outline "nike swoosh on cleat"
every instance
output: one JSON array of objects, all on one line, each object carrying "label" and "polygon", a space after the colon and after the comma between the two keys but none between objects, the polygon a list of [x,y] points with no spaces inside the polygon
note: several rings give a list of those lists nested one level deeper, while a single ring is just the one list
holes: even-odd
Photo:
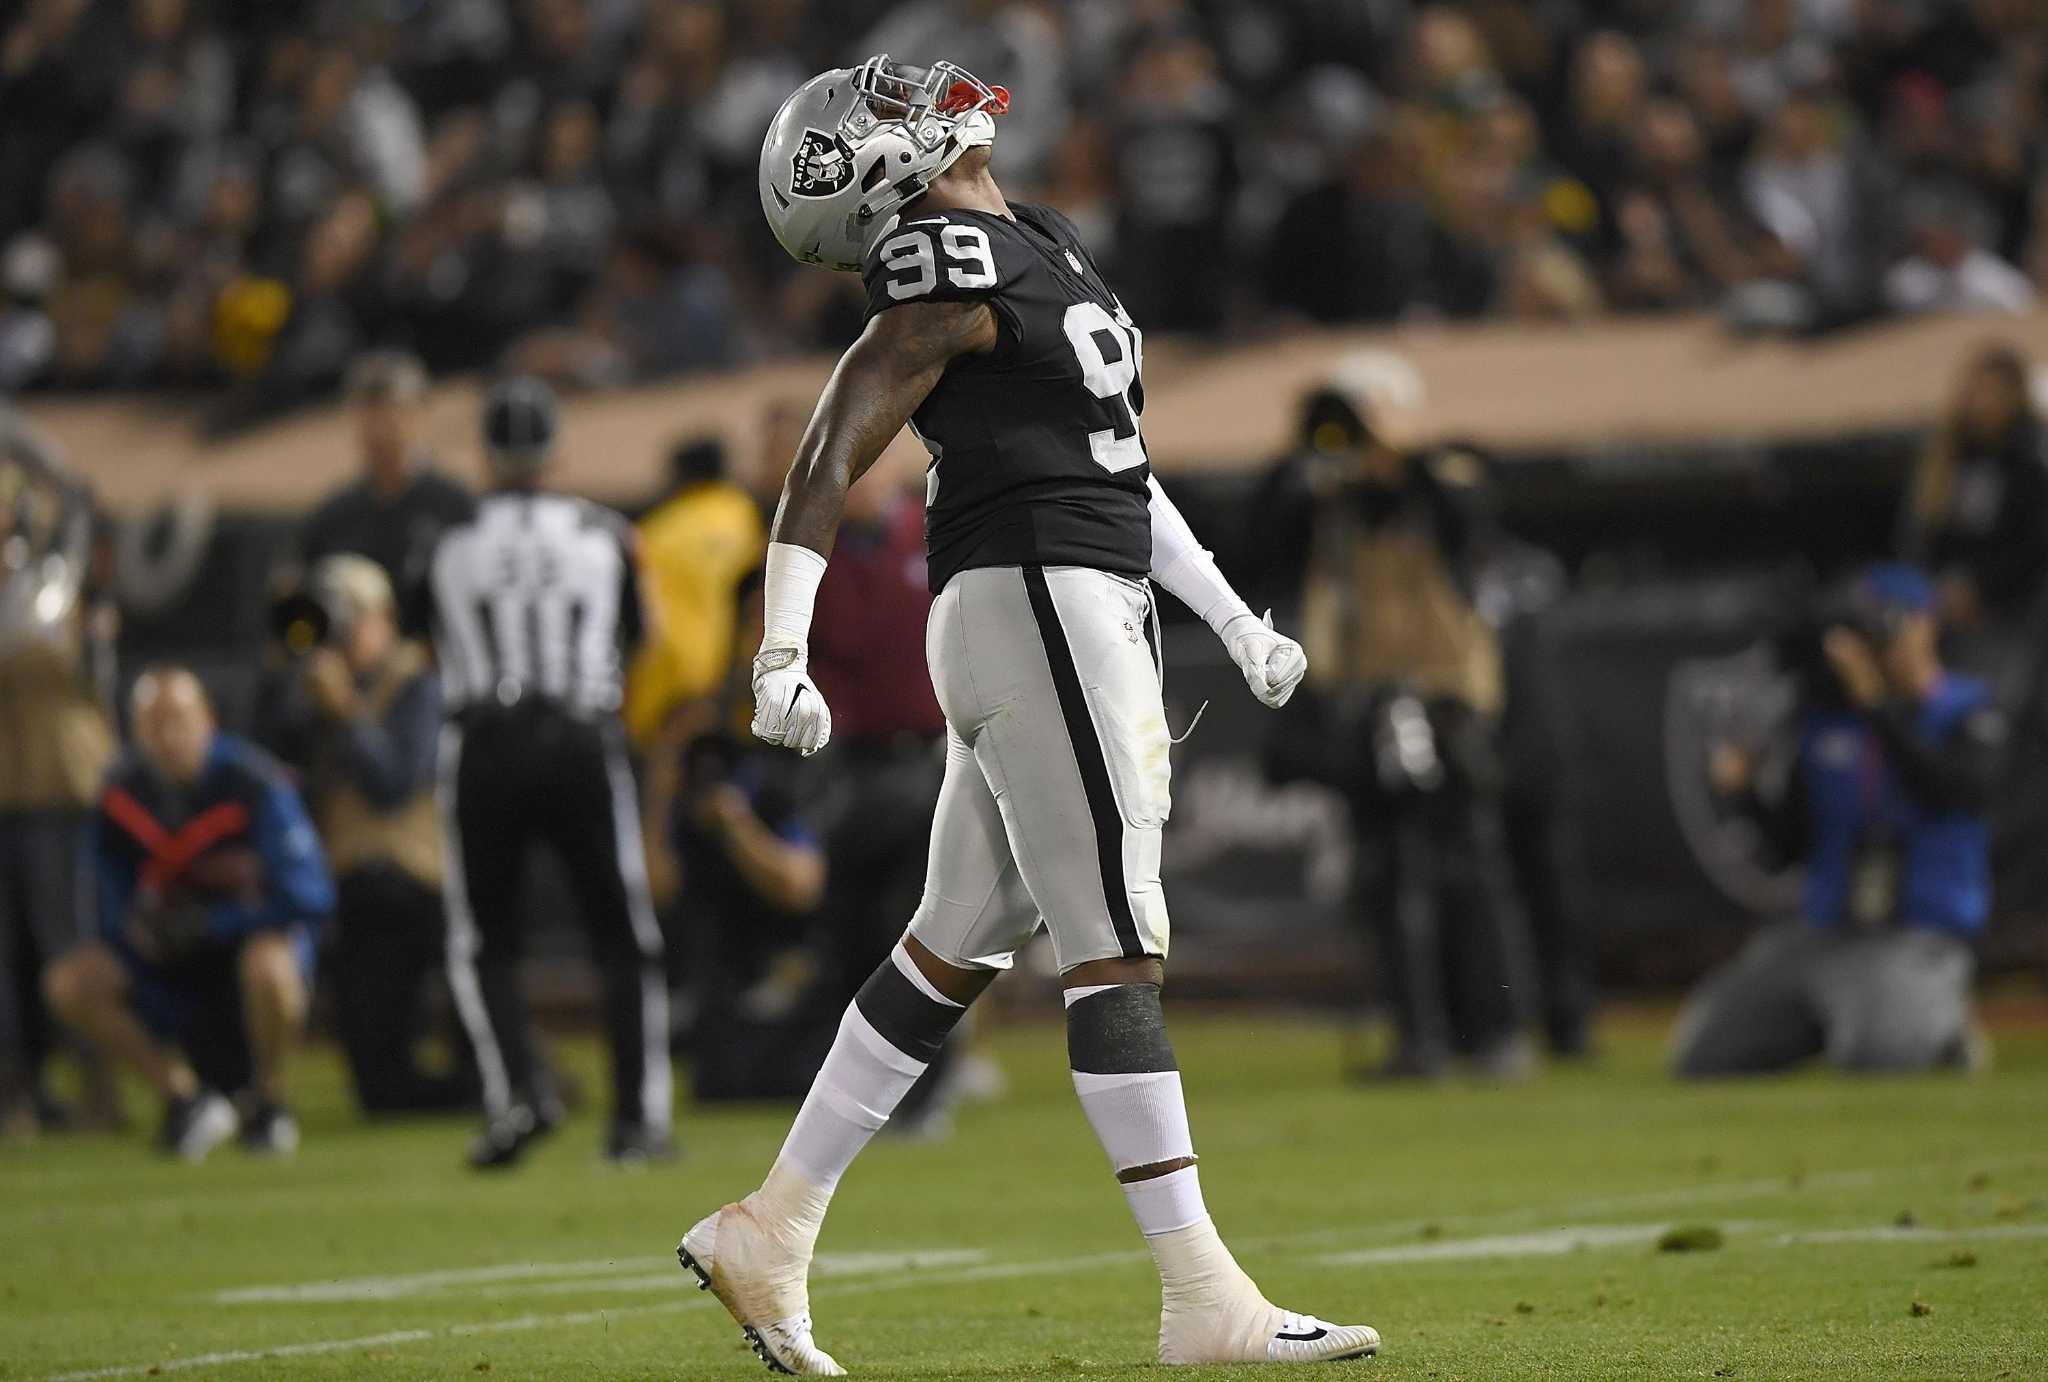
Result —
[{"label": "nike swoosh on cleat", "polygon": [[1312,1332],[1301,1333],[1277,1332],[1275,1336],[1276,1340],[1303,1342],[1315,1342],[1327,1337],[1328,1331],[1320,1328]]}]

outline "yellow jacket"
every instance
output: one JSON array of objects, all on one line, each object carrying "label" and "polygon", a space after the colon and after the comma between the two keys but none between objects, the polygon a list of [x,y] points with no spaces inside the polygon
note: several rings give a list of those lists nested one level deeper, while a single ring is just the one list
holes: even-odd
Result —
[{"label": "yellow jacket", "polygon": [[641,651],[630,670],[625,709],[626,725],[635,744],[649,744],[676,705],[686,700],[711,694],[723,684],[734,657],[735,593],[741,580],[763,562],[767,537],[762,517],[752,498],[741,488],[721,480],[693,485],[655,510],[640,523],[645,579],[658,624],[657,639]]}]

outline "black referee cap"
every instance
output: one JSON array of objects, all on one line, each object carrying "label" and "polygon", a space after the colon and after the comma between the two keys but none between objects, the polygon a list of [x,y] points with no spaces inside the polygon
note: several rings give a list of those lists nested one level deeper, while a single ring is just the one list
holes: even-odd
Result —
[{"label": "black referee cap", "polygon": [[536,377],[520,375],[502,379],[491,388],[485,401],[482,420],[483,440],[494,464],[507,472],[532,472],[546,461],[558,431],[558,407],[552,388]]}]

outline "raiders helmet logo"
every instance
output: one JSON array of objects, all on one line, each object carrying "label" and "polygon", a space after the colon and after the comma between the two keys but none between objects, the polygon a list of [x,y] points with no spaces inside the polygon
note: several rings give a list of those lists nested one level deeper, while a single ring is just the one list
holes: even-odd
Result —
[{"label": "raiders helmet logo", "polygon": [[791,192],[797,197],[826,198],[835,195],[851,184],[854,175],[852,151],[843,138],[807,128],[794,155]]}]

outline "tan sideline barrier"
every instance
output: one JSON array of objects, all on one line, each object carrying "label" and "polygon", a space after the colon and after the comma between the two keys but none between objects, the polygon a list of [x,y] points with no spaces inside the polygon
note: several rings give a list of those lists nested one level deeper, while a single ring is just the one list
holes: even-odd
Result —
[{"label": "tan sideline barrier", "polygon": [[[1285,445],[1298,397],[1351,351],[1396,350],[1418,369],[1428,388],[1425,427],[1498,445],[1538,446],[1803,436],[1924,424],[1940,409],[1960,358],[1980,341],[2008,339],[2048,362],[2048,312],[2018,319],[1948,319],[1881,325],[1817,343],[1739,341],[1706,318],[1615,323],[1586,328],[1506,325],[1308,333],[1222,350],[1161,339],[1148,344],[1145,432],[1161,471],[1226,470],[1257,462]],[[184,417],[152,399],[98,397],[33,401],[27,408],[119,508],[151,504],[185,481],[202,480],[222,506],[250,510],[299,511],[346,475],[352,455],[345,416],[335,407],[320,408],[207,450]],[[742,464],[753,464],[760,412],[773,399],[813,400],[831,367],[825,358],[573,400],[566,409],[564,481],[581,492],[624,501],[652,490],[666,445],[680,435],[709,431],[726,434]],[[452,468],[473,474],[475,386],[468,380],[438,389],[433,402],[435,438]]]}]

